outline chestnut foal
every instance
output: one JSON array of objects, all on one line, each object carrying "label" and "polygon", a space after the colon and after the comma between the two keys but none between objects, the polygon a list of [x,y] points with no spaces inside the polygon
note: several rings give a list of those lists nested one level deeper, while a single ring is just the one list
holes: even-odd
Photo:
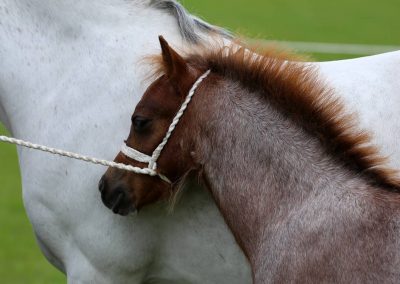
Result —
[{"label": "chestnut foal", "polygon": [[[135,174],[109,168],[101,182],[102,196],[110,208],[123,215],[174,194],[176,185],[190,173],[196,173],[210,190],[226,221],[251,264],[254,283],[279,282],[318,283],[322,282],[345,283],[400,283],[400,205],[399,182],[391,171],[383,166],[384,161],[370,144],[368,135],[356,129],[351,116],[345,114],[342,105],[327,88],[323,87],[309,67],[300,63],[293,63],[269,56],[254,57],[244,50],[222,49],[182,57],[161,38],[162,55],[159,66],[164,74],[148,88],[132,116],[132,125],[126,145],[118,155],[116,161],[140,167],[148,167],[165,177]],[[194,95],[172,133],[168,130],[172,120],[188,96],[189,91]],[[167,132],[172,135],[158,153],[159,158],[153,159],[149,156],[163,140]]]}]

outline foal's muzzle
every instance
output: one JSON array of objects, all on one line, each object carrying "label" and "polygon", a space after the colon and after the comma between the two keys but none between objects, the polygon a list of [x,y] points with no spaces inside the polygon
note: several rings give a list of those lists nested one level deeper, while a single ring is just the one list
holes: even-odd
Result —
[{"label": "foal's muzzle", "polygon": [[136,209],[131,200],[129,196],[129,192],[127,186],[121,181],[110,187],[105,175],[99,180],[99,190],[101,194],[101,198],[106,207],[110,209],[116,214],[124,216],[129,215],[127,214],[136,212]]}]

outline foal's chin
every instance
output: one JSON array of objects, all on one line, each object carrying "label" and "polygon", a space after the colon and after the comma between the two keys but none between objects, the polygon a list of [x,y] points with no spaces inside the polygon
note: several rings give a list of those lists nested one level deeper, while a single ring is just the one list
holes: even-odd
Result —
[{"label": "foal's chin", "polygon": [[136,216],[138,214],[138,210],[134,208],[130,208],[130,209],[127,210],[129,211],[123,211],[115,213],[116,214],[122,216]]},{"label": "foal's chin", "polygon": [[126,207],[120,207],[116,209],[114,208],[110,208],[114,214],[116,214],[122,216],[133,216],[137,215],[138,211],[133,205],[130,205]]}]

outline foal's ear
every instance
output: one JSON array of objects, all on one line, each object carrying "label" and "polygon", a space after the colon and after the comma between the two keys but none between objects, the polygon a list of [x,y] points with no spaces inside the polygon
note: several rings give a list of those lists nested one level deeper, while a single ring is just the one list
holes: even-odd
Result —
[{"label": "foal's ear", "polygon": [[189,69],[188,65],[184,59],[173,49],[169,45],[167,41],[161,36],[159,36],[160,46],[161,44],[162,55],[164,63],[166,70],[166,75],[170,78],[171,82],[176,83],[179,88],[180,84],[185,77],[185,76],[189,75]]}]

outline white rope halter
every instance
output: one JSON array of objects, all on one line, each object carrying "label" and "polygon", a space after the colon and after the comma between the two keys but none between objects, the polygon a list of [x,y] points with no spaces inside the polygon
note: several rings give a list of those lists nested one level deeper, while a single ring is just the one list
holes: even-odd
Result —
[{"label": "white rope halter", "polygon": [[121,151],[123,154],[131,159],[144,163],[148,163],[147,168],[142,168],[153,172],[157,174],[160,178],[168,183],[172,182],[165,176],[161,174],[156,172],[157,168],[157,161],[163,149],[167,143],[172,133],[179,121],[191,100],[197,88],[202,81],[210,74],[211,70],[208,70],[202,75],[198,78],[191,88],[185,100],[176,114],[164,138],[160,144],[156,148],[150,156],[139,151],[124,144],[121,149]]},{"label": "white rope halter", "polygon": [[0,141],[46,152],[53,154],[84,161],[94,164],[98,164],[109,167],[116,168],[140,174],[144,174],[152,176],[158,176],[166,182],[171,184],[171,181],[166,177],[156,171],[157,167],[156,162],[168,140],[188,105],[198,86],[209,74],[211,70],[209,70],[197,79],[199,80],[195,82],[181,107],[174,118],[163,140],[153,152],[151,157],[125,145],[122,146],[121,152],[128,157],[137,161],[149,164],[147,168],[141,168],[105,160],[90,157],[67,151],[49,147],[10,137],[4,136],[0,136]]}]

